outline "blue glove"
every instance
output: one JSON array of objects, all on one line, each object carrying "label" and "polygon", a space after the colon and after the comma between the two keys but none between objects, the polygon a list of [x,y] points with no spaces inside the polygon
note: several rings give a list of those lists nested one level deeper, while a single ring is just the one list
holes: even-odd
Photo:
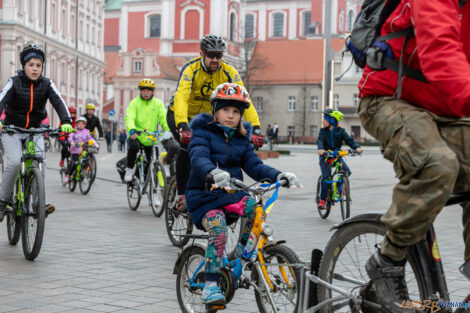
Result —
[{"label": "blue glove", "polygon": [[136,133],[135,129],[131,129],[129,132],[130,137],[131,136],[135,134]]}]

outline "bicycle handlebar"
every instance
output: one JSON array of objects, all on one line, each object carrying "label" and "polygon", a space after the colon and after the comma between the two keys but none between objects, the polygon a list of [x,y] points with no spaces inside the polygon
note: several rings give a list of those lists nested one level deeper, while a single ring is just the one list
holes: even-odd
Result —
[{"label": "bicycle handlebar", "polygon": [[7,133],[12,134],[16,133],[37,134],[46,134],[46,133],[50,136],[60,136],[61,130],[60,128],[44,128],[46,127],[32,128],[26,129],[19,127],[11,125],[3,126],[3,130]]},{"label": "bicycle handlebar", "polygon": [[278,187],[279,186],[283,186],[287,184],[288,183],[287,179],[281,179],[281,180],[269,185],[270,186],[263,186],[263,184],[258,184],[254,186],[250,186],[248,185],[244,182],[235,178],[231,178],[230,181],[230,190],[233,191],[248,191],[259,194],[262,193],[272,190]]},{"label": "bicycle handlebar", "polygon": [[350,156],[357,156],[361,154],[359,153],[355,150],[348,149],[346,152],[346,150],[342,150],[338,151],[337,150],[333,151],[329,150],[322,155],[324,157],[330,158],[343,157],[347,155]]}]

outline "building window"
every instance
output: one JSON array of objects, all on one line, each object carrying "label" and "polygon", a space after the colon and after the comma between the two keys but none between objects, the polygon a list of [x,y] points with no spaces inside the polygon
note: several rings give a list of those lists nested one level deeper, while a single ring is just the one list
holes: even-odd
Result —
[{"label": "building window", "polygon": [[274,14],[273,15],[273,37],[283,37],[284,35],[284,14],[282,13],[276,13]]},{"label": "building window", "polygon": [[296,99],[295,96],[289,96],[288,99],[288,111],[290,112],[294,112],[295,110]]},{"label": "building window", "polygon": [[311,99],[311,111],[317,112],[319,109],[319,103],[318,96],[312,96]]},{"label": "building window", "polygon": [[306,36],[308,35],[309,25],[310,27],[311,21],[311,12],[305,12],[304,15],[304,24],[303,35]]},{"label": "building window", "polygon": [[28,3],[28,12],[29,18],[32,22],[34,18],[34,9],[33,0],[29,0]]},{"label": "building window", "polygon": [[138,73],[142,72],[142,60],[134,60],[134,64],[133,69],[134,72],[138,72]]},{"label": "building window", "polygon": [[245,38],[254,38],[254,15],[252,14],[249,14],[245,15]]},{"label": "building window", "polygon": [[39,24],[42,25],[44,24],[44,0],[40,0],[37,6],[37,16],[39,20]]},{"label": "building window", "polygon": [[341,34],[343,33],[344,17],[344,11],[342,10],[340,10],[339,21],[339,33]]},{"label": "building window", "polygon": [[350,32],[352,31],[354,16],[354,14],[353,10],[349,10],[347,17],[346,26],[346,32]]},{"label": "building window", "polygon": [[288,131],[288,136],[295,136],[295,126],[288,126],[287,133]]},{"label": "building window", "polygon": [[84,36],[83,21],[84,20],[80,20],[79,32],[80,34],[80,40],[82,40],[83,42]]},{"label": "building window", "polygon": [[88,43],[89,41],[91,36],[90,35],[90,26],[87,22],[86,37],[86,42]]},{"label": "building window", "polygon": [[313,137],[317,137],[318,135],[318,126],[316,125],[312,125],[311,128],[311,136]]},{"label": "building window", "polygon": [[334,94],[333,103],[334,109],[337,110],[339,106],[339,94]]},{"label": "building window", "polygon": [[235,41],[236,39],[236,15],[235,13],[231,13],[230,16],[230,27],[229,36],[230,34],[229,40],[231,41]]},{"label": "building window", "polygon": [[56,18],[57,20],[56,13],[56,4],[54,3],[52,3],[51,10],[51,17],[52,21],[51,22],[52,26],[52,30],[55,31],[56,29]]},{"label": "building window", "polygon": [[263,97],[252,97],[251,99],[255,108],[257,112],[262,112],[263,101]]},{"label": "building window", "polygon": [[21,16],[23,13],[23,0],[18,0],[18,12]]},{"label": "building window", "polygon": [[66,34],[66,10],[65,6],[62,10],[61,23],[62,26],[61,27],[64,37]]},{"label": "building window", "polygon": [[359,98],[357,93],[354,93],[353,96],[353,102],[355,106],[358,106],[359,102]]},{"label": "building window", "polygon": [[161,35],[161,15],[154,15],[150,17],[150,33],[149,31],[150,37],[160,37]]}]

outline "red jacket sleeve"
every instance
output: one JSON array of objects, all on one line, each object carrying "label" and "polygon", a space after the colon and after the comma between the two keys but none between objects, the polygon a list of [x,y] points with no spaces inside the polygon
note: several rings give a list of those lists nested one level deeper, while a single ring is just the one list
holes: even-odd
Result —
[{"label": "red jacket sleeve", "polygon": [[[470,65],[464,50],[464,46],[461,31],[461,18],[458,0],[411,0],[412,13],[416,35],[417,47],[421,68],[430,85],[440,93],[447,103],[443,103],[457,116],[470,116]],[[470,18],[470,2],[462,8],[468,12],[466,19]]]}]

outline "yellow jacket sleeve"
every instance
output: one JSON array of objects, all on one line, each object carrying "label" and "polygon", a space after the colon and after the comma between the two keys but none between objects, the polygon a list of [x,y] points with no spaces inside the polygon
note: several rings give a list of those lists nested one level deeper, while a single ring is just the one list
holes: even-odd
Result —
[{"label": "yellow jacket sleeve", "polygon": [[188,124],[188,103],[190,96],[192,82],[194,74],[191,67],[187,66],[183,73],[181,75],[177,88],[175,95],[173,109],[175,117],[175,123],[178,128],[179,123],[184,123]]},{"label": "yellow jacket sleeve", "polygon": [[[257,126],[260,127],[260,124],[259,117],[255,108],[250,99],[250,105],[248,109],[244,111],[244,117],[246,121],[250,123],[253,127]],[[240,76],[234,67],[230,66],[227,69],[230,75],[233,79],[233,83],[235,83],[239,85],[244,87],[243,81],[241,80]]]}]

